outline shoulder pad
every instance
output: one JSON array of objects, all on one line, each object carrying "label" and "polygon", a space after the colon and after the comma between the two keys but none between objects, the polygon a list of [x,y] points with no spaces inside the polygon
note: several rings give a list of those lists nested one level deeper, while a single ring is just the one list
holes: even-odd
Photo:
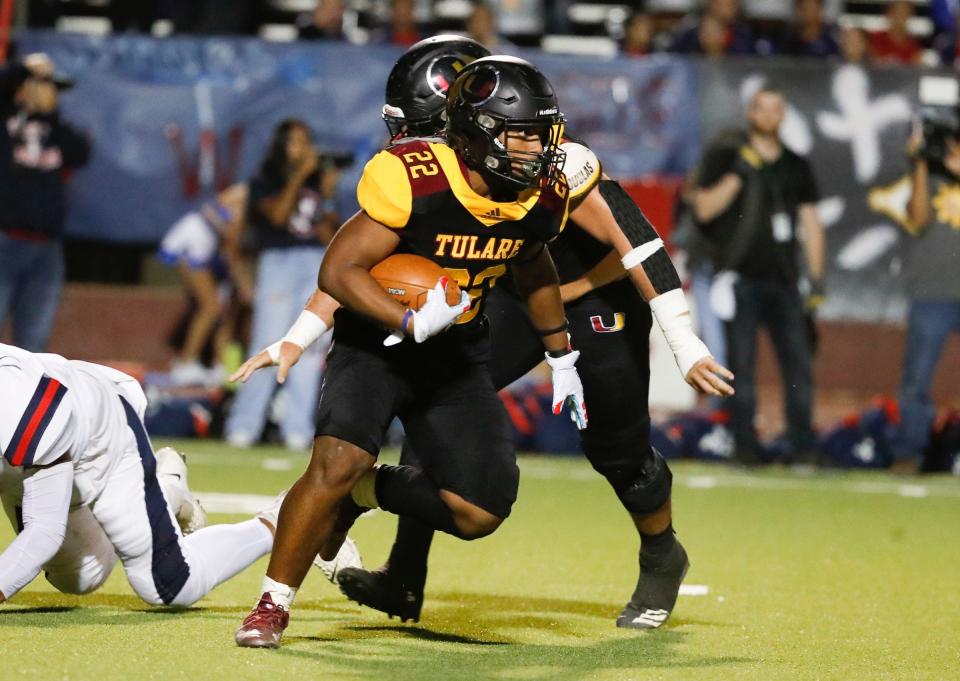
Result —
[{"label": "shoulder pad", "polygon": [[443,143],[444,141],[442,137],[432,136],[419,136],[415,137],[402,137],[391,142],[386,148],[388,150],[392,150],[395,148],[401,148],[405,145],[416,143],[422,144],[437,143]]},{"label": "shoulder pad", "polygon": [[357,188],[357,199],[360,206],[370,217],[388,227],[398,229],[405,227],[409,219],[412,207],[412,191],[403,162],[393,151],[401,145],[395,145],[389,149],[380,152],[367,162]]},{"label": "shoulder pad", "polygon": [[387,150],[392,154],[400,159],[406,171],[413,198],[417,198],[448,189],[449,185],[440,157],[445,151],[452,151],[438,138],[410,138],[392,146]]},{"label": "shoulder pad", "polygon": [[0,396],[5,407],[0,417],[0,444],[3,456],[11,466],[22,467],[50,464],[67,452],[72,426],[69,407],[61,404],[68,391],[66,386],[42,372],[42,368],[28,363],[24,365],[7,364],[0,367]]},{"label": "shoulder pad", "polygon": [[570,191],[571,201],[584,197],[595,186],[602,176],[602,169],[599,159],[591,149],[580,143],[568,141],[561,144],[560,149],[567,153],[563,169]]}]

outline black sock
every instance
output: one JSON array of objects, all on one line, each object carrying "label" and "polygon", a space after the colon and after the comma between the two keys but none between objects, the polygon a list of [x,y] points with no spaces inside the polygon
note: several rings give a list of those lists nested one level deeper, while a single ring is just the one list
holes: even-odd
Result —
[{"label": "black sock", "polygon": [[413,518],[400,515],[396,536],[386,566],[389,573],[397,577],[405,584],[422,589],[426,581],[428,557],[434,530]]},{"label": "black sock", "polygon": [[659,566],[669,559],[674,552],[675,547],[679,545],[671,525],[661,533],[653,535],[641,533],[640,563],[642,567],[652,567]]},{"label": "black sock", "polygon": [[380,508],[402,516],[408,516],[419,521],[428,527],[460,537],[460,532],[455,523],[452,512],[439,495],[439,489],[420,469],[409,466],[396,466],[384,465],[378,468],[375,484],[375,492]]}]

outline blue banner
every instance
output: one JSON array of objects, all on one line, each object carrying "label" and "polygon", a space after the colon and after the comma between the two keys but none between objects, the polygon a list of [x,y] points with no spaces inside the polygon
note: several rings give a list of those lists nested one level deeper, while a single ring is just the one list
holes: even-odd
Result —
[{"label": "blue banner", "polygon": [[[265,42],[246,38],[154,38],[122,35],[103,38],[48,32],[26,32],[19,36],[20,53],[46,51],[61,70],[77,78],[77,87],[63,94],[64,117],[89,132],[95,141],[92,163],[73,177],[67,231],[69,236],[133,243],[155,243],[176,219],[223,186],[251,178],[265,152],[274,126],[287,117],[299,117],[310,123],[319,146],[330,151],[353,151],[358,161],[341,182],[341,209],[344,216],[355,210],[354,188],[364,162],[387,141],[380,115],[386,77],[400,50],[394,47]],[[684,173],[695,163],[700,144],[694,67],[680,59],[612,60],[550,56],[538,52],[525,55],[540,65],[554,84],[571,133],[592,144],[610,175],[626,180],[655,172]]]}]

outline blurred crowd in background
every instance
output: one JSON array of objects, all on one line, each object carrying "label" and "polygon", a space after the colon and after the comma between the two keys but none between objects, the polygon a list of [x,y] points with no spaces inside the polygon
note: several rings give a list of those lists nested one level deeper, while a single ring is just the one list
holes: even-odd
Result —
[{"label": "blurred crowd in background", "polygon": [[721,57],[725,55],[782,55],[837,59],[855,63],[953,65],[958,58],[957,3],[946,0],[870,2],[834,0],[638,0],[616,2],[556,0],[274,0],[20,0],[28,5],[30,27],[52,26],[96,32],[139,31],[162,35],[185,33],[259,35],[267,39],[345,41],[357,44],[392,43],[406,47],[438,31],[462,30],[495,52],[508,51],[513,45],[576,53],[645,55],[664,52]]}]

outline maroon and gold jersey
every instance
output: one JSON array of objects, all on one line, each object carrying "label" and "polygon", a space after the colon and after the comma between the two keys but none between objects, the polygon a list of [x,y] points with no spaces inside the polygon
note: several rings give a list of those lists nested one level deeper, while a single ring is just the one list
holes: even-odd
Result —
[{"label": "maroon and gold jersey", "polygon": [[473,306],[457,322],[464,325],[480,315],[486,293],[506,271],[509,260],[532,257],[563,230],[567,219],[569,194],[564,180],[546,188],[526,191],[513,202],[497,202],[479,195],[470,187],[467,169],[454,150],[439,140],[418,138],[401,141],[380,152],[367,163],[357,190],[359,205],[372,218],[397,232],[401,240],[397,252],[415,254],[429,259],[444,267],[473,300]]}]

